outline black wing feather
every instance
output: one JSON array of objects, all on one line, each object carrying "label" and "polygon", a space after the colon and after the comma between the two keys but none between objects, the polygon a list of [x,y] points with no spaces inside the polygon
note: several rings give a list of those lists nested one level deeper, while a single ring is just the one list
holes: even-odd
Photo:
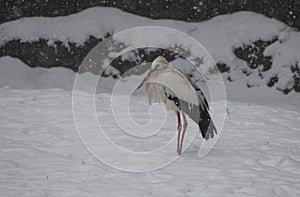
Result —
[{"label": "black wing feather", "polygon": [[204,101],[204,105],[202,107],[201,105],[201,101],[199,101],[199,105],[191,104],[187,103],[186,101],[182,100],[175,96],[170,94],[166,94],[166,95],[168,99],[173,101],[177,107],[189,116],[194,122],[198,124],[200,130],[203,138],[207,139],[215,137],[214,136],[214,134],[217,134],[217,130],[213,122],[209,113],[209,108],[208,103],[204,95],[198,86],[197,86],[193,83],[191,83],[197,92],[201,94]]},{"label": "black wing feather", "polygon": [[184,112],[196,123],[197,123],[199,127],[203,138],[207,139],[215,137],[214,136],[214,134],[217,134],[217,131],[215,126],[208,111],[208,105],[201,107],[201,105],[192,105],[183,100],[179,99],[180,109]]}]

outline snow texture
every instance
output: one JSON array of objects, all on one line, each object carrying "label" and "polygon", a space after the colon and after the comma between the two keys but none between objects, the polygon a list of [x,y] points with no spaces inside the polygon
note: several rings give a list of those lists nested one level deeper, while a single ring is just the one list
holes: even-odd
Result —
[{"label": "snow texture", "polygon": [[[246,89],[241,82],[225,83],[229,101],[228,105],[229,113],[219,140],[210,153],[204,158],[198,158],[198,149],[202,140],[199,133],[190,146],[178,160],[163,168],[145,173],[131,173],[119,171],[100,162],[89,153],[81,141],[74,124],[71,92],[75,75],[72,71],[62,68],[30,68],[19,60],[11,57],[1,57],[0,65],[0,196],[300,196],[300,121],[299,94],[293,93],[286,96],[273,89],[262,87]],[[120,31],[129,27],[141,25],[156,25],[169,26],[185,31],[203,42],[216,59],[234,66],[245,66],[244,62],[234,57],[232,47],[259,39],[269,39],[279,36],[281,40],[271,45],[264,53],[274,56],[274,72],[288,75],[287,68],[280,66],[284,64],[289,65],[298,59],[299,34],[280,22],[249,12],[243,12],[217,17],[203,23],[188,23],[164,20],[152,20],[127,14],[111,8],[93,8],[71,16],[52,18],[26,18],[0,25],[1,45],[12,39],[20,39],[24,41],[32,41],[42,37],[51,40],[74,41],[81,45],[89,35],[101,36],[108,31]],[[97,115],[102,126],[116,143],[126,149],[135,150],[152,150],[157,145],[163,145],[165,141],[176,134],[176,115],[171,112],[167,114],[168,118],[161,133],[153,136],[155,143],[139,141],[120,134],[120,129],[112,116],[110,92],[115,81],[110,78],[101,78],[100,88],[103,92],[95,95]],[[147,99],[141,89],[130,100],[130,109],[132,116],[137,122],[145,124],[149,119]],[[131,86],[141,80],[143,76],[131,76],[120,80],[121,83]],[[84,85],[89,86],[97,77],[89,73],[85,73],[86,81]],[[85,126],[89,128],[92,114],[86,114],[83,109],[81,116],[85,117]],[[151,117],[159,120],[163,114],[160,107],[151,110],[158,115]],[[116,97],[118,105],[123,105],[126,99],[121,93]],[[129,114],[122,112],[117,116],[126,119]],[[197,126],[188,118],[190,130]],[[130,129],[126,122],[121,122]],[[113,156],[109,151],[107,157]],[[182,61],[174,61],[174,65]],[[146,132],[138,130],[134,133]],[[176,154],[176,149],[174,144],[174,154]],[[246,80],[240,77],[240,81]]]}]

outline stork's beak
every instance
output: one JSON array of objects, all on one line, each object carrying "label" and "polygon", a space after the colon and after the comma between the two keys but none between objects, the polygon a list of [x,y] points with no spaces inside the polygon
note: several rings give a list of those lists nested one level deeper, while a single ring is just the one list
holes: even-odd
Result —
[{"label": "stork's beak", "polygon": [[141,87],[142,87],[145,81],[145,78],[141,83],[136,89],[137,90]]},{"label": "stork's beak", "polygon": [[144,85],[145,81],[146,82],[153,71],[154,70],[150,70],[147,75],[143,80],[141,83],[136,89],[137,90]]}]

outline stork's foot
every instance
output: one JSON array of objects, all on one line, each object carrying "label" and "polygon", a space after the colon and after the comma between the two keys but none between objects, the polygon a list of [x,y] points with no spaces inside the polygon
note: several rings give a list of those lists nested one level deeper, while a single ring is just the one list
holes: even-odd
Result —
[{"label": "stork's foot", "polygon": [[183,153],[181,152],[183,151],[179,150],[177,151],[178,155],[181,155]]}]

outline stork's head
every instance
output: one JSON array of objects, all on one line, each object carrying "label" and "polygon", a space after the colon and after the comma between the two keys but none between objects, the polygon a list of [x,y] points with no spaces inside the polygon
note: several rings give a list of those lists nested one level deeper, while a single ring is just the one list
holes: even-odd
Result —
[{"label": "stork's head", "polygon": [[147,75],[141,83],[137,88],[138,89],[144,84],[154,71],[160,70],[168,67],[168,62],[163,56],[159,56],[152,62],[151,66],[151,70],[150,70]]},{"label": "stork's head", "polygon": [[152,62],[151,66],[151,70],[158,70],[168,67],[168,62],[163,56],[159,56]]}]

